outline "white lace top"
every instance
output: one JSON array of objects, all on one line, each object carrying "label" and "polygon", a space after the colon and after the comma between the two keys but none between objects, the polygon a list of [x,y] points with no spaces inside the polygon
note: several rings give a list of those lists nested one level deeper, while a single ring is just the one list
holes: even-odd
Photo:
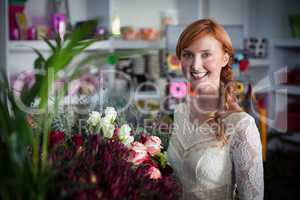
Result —
[{"label": "white lace top", "polygon": [[[180,104],[175,111],[174,122],[174,130],[169,145],[167,153],[167,157],[175,172],[183,184],[184,190],[182,199],[186,199],[191,200],[195,199],[208,200],[226,200],[233,199],[235,195],[241,200],[262,200],[264,190],[261,145],[259,133],[253,118],[245,112],[233,113],[222,119],[225,126],[226,134],[229,139],[227,144],[222,145],[222,141],[217,140],[211,125],[204,123],[197,127],[189,121],[188,109],[186,104]],[[237,188],[237,195],[235,192]]]}]

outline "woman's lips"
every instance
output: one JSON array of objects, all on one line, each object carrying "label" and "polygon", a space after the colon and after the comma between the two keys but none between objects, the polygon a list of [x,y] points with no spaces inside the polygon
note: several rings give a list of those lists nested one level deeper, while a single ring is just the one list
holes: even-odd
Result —
[{"label": "woman's lips", "polygon": [[209,72],[191,72],[191,77],[195,80],[200,80],[204,78],[208,73]]}]

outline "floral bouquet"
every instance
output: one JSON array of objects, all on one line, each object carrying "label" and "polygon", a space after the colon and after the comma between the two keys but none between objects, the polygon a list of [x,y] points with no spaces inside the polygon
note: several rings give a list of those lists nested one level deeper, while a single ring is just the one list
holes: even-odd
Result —
[{"label": "floral bouquet", "polygon": [[73,134],[68,140],[64,132],[52,131],[49,136],[49,163],[57,172],[54,178],[56,185],[56,194],[65,199],[166,199],[175,199],[179,198],[181,191],[181,186],[177,179],[173,176],[172,169],[167,163],[165,151],[164,147],[162,147],[160,138],[142,133],[139,134],[127,124],[120,125],[116,122],[117,114],[116,110],[112,107],[107,107],[103,114],[95,111],[91,112],[87,122],[88,130],[88,134],[84,135],[80,134]]}]

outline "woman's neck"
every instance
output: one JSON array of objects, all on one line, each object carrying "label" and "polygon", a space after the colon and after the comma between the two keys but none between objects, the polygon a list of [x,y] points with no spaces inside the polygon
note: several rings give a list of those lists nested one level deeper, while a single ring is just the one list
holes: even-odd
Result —
[{"label": "woman's neck", "polygon": [[207,114],[218,111],[220,103],[219,95],[201,95],[197,97],[190,97],[189,103],[192,111],[201,114]]},{"label": "woman's neck", "polygon": [[219,109],[220,101],[220,93],[219,88],[210,88],[209,90],[207,89],[201,89],[199,88],[198,92],[197,90],[197,95],[190,96],[189,101],[191,108],[194,111],[196,111],[200,113],[200,114],[204,114],[210,112],[210,113],[218,110]]}]

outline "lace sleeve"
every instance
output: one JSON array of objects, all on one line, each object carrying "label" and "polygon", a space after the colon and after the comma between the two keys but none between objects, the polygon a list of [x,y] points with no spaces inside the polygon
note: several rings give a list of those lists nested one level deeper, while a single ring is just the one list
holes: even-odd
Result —
[{"label": "lace sleeve", "polygon": [[231,150],[233,162],[234,169],[233,173],[234,173],[235,182],[237,185],[237,195],[238,199],[243,200],[263,200],[264,190],[263,170],[262,159],[261,147],[260,136],[254,120],[252,117],[248,117],[239,123],[237,127],[237,131],[232,140],[231,146]]}]

